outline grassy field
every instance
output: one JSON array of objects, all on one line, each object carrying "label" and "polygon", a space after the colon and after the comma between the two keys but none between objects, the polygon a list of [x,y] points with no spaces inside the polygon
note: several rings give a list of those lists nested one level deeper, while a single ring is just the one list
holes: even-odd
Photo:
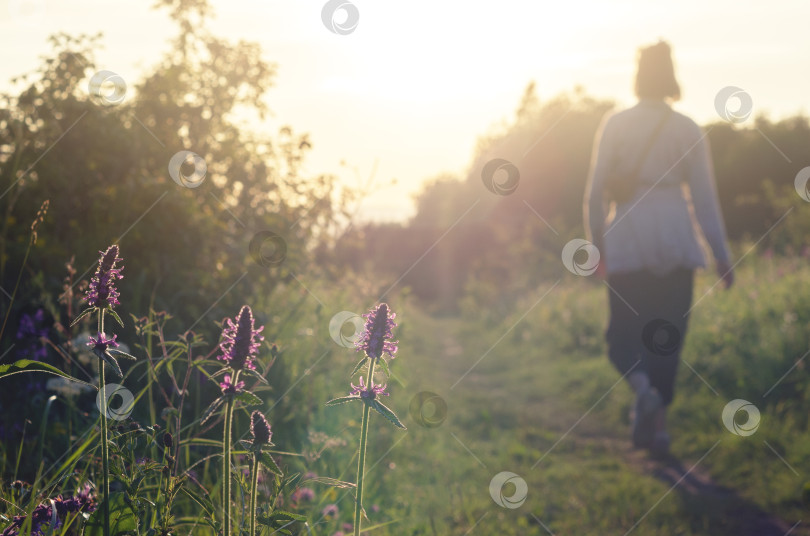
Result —
[{"label": "grassy field", "polygon": [[[386,535],[492,535],[601,534],[778,536],[809,534],[810,462],[806,353],[810,343],[810,271],[805,259],[771,259],[746,257],[733,290],[724,292],[709,274],[701,274],[696,283],[694,307],[670,419],[673,460],[657,461],[631,448],[629,439],[632,393],[605,358],[606,286],[598,280],[573,276],[549,281],[518,299],[484,307],[469,298],[458,315],[439,317],[427,313],[403,296],[390,299],[400,324],[394,333],[401,343],[398,356],[392,363],[387,402],[409,429],[401,431],[373,413],[367,460],[364,533]],[[354,481],[360,414],[358,406],[323,407],[327,400],[348,393],[349,373],[357,354],[332,342],[327,326],[335,309],[361,310],[360,298],[313,287],[325,304],[314,311],[296,304],[316,303],[303,292],[290,300],[298,319],[275,325],[283,353],[271,370],[271,388],[261,394],[278,443],[296,454],[278,457],[284,472]],[[30,433],[27,442],[4,445],[2,460],[10,483],[20,452],[23,466],[40,463],[28,454],[42,447],[46,466],[68,453],[79,480],[98,478],[96,414],[78,407],[66,413],[50,413],[45,442]],[[309,516],[307,525],[298,524],[293,533],[325,536],[348,532],[353,506],[352,491],[309,480],[300,485],[313,489],[313,498],[294,502],[286,494],[284,508]],[[216,441],[196,438],[205,431],[192,422],[181,440],[180,472],[190,470],[217,505],[221,483]],[[749,436],[731,434],[722,421],[724,406],[734,399],[748,400],[761,412],[760,424]],[[176,534],[214,534],[195,520],[200,510],[182,496],[175,509]],[[143,425],[158,421],[162,405],[140,402],[134,415]],[[191,403],[198,415],[208,403],[195,387]],[[15,512],[13,492],[5,485],[6,516]],[[154,443],[146,443],[146,454],[154,457]],[[236,429],[248,429],[244,413]]]},{"label": "grassy field", "polygon": [[[372,482],[367,497],[381,509],[369,515],[373,523],[395,522],[372,532],[380,534],[470,534],[543,535],[547,534],[752,535],[810,534],[806,521],[810,468],[810,435],[807,430],[806,370],[802,358],[807,350],[810,318],[810,271],[802,260],[748,260],[731,292],[715,289],[702,298],[716,280],[704,273],[695,284],[695,306],[671,415],[674,460],[660,463],[629,447],[629,414],[633,395],[605,359],[603,339],[607,289],[599,282],[571,277],[562,281],[546,295],[554,280],[527,297],[505,316],[493,317],[489,309],[468,308],[461,317],[436,319],[407,309],[402,319],[400,354],[393,367],[402,384],[392,386],[391,404],[401,416],[407,415],[408,432],[395,431],[380,421],[371,442]],[[752,436],[738,436],[727,430],[720,418],[726,403],[737,398],[748,400],[762,412],[760,426]],[[501,508],[490,496],[490,480],[503,470],[515,473],[527,483],[526,500],[519,508]],[[420,424],[408,410],[412,398],[424,390],[440,396],[422,408],[428,425]],[[514,480],[502,489],[507,498],[515,493]],[[345,461],[349,476],[352,461]]]}]

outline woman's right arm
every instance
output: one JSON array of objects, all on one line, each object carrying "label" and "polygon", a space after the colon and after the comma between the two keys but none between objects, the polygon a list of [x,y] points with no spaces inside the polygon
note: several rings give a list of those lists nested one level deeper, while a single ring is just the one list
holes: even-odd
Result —
[{"label": "woman's right arm", "polygon": [[727,288],[733,284],[734,275],[730,260],[726,233],[717,193],[715,179],[708,141],[696,123],[694,135],[697,140],[690,152],[688,175],[689,184],[695,215],[715,258],[718,275],[723,279]]}]

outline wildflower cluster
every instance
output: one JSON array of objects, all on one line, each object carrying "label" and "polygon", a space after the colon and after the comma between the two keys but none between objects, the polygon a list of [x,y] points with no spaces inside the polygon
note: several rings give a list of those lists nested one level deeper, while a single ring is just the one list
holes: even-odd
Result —
[{"label": "wildflower cluster", "polygon": [[[97,404],[100,410],[101,481],[98,487],[98,502],[89,484],[78,490],[75,496],[53,498],[39,504],[25,515],[18,515],[0,532],[0,536],[21,536],[21,532],[38,536],[67,532],[75,519],[67,516],[80,514],[90,525],[77,526],[81,531],[92,524],[94,534],[112,535],[112,530],[130,532],[122,527],[131,521],[131,530],[137,530],[137,515],[127,498],[124,506],[120,504],[121,494],[110,494],[110,477],[126,473],[126,463],[120,454],[110,456],[110,448],[117,449],[119,436],[110,438],[106,403],[116,392],[107,391],[105,364],[120,377],[124,377],[115,356],[134,357],[120,350],[117,335],[105,330],[105,315],[124,325],[115,309],[120,304],[120,294],[115,284],[123,278],[119,246],[113,245],[100,253],[97,267],[83,299],[89,306],[77,316],[72,325],[91,314],[97,315],[97,331],[87,338],[87,344],[98,358],[99,368]],[[224,536],[234,536],[232,516],[232,439],[234,423],[233,411],[236,405],[259,406],[263,401],[246,388],[245,378],[253,378],[257,384],[268,382],[257,370],[256,361],[262,341],[263,326],[257,326],[251,308],[245,304],[234,318],[225,318],[217,351],[222,368],[211,376],[218,383],[221,393],[199,419],[202,424],[218,412],[224,416],[222,468],[222,520],[208,519],[209,524]],[[295,521],[305,521],[305,517],[277,510],[275,500],[267,506],[257,507],[257,496],[261,467],[275,474],[273,490],[280,499],[283,488],[297,481],[292,477],[287,479],[267,449],[273,446],[271,426],[262,412],[251,412],[250,440],[240,442],[251,457],[251,477],[249,521],[249,536],[257,536],[257,523],[278,531]],[[171,504],[188,475],[176,476],[177,448],[182,442],[167,429],[158,437],[158,424],[150,427],[152,444],[162,445],[163,461],[131,457],[130,466],[136,472],[159,467],[161,478],[159,507],[153,518],[159,526],[148,529],[150,534],[173,534]],[[43,327],[45,313],[40,309],[36,314],[22,317],[17,339],[32,339],[47,336],[47,329]],[[71,381],[82,382],[47,364],[25,359],[8,366],[6,374],[33,371],[51,372]],[[141,336],[150,335],[156,328],[166,357],[161,329],[166,317],[153,312],[149,318],[136,319],[136,331]],[[136,435],[144,430],[135,422],[127,426],[120,424],[112,428],[122,434]],[[195,345],[185,334],[181,346],[189,349],[188,360],[192,362],[191,347]],[[111,524],[111,508],[123,508],[131,513],[116,512],[118,517]],[[280,353],[275,343],[269,351],[274,360]],[[180,394],[185,397],[188,375]],[[181,430],[179,416],[175,435]],[[130,450],[136,442],[130,437]],[[182,414],[182,400],[177,413]],[[129,515],[131,520],[123,521]]]},{"label": "wildflower cluster", "polygon": [[[113,353],[134,360],[134,357],[117,349],[119,345],[116,341],[116,335],[107,336],[104,326],[105,315],[110,314],[123,328],[123,322],[113,307],[121,304],[118,299],[120,294],[116,286],[116,281],[122,279],[121,271],[123,268],[117,266],[122,260],[119,256],[119,246],[114,244],[101,253],[97,268],[91,280],[84,300],[90,305],[73,321],[74,325],[85,316],[92,313],[97,313],[97,336],[89,338],[88,346],[91,346],[98,359],[99,369],[99,399],[107,403],[105,363],[111,367],[119,377],[123,377],[122,371]],[[102,466],[102,512],[104,536],[108,536],[110,523],[109,452],[107,413],[106,407],[100,411],[101,431],[100,435]]]},{"label": "wildflower cluster", "polygon": [[[217,357],[224,365],[217,375],[222,374],[224,378],[218,384],[222,394],[210,405],[201,418],[201,423],[205,423],[224,405],[223,460],[223,512],[222,516],[224,536],[232,536],[231,512],[231,473],[233,412],[236,402],[251,406],[261,405],[262,400],[250,391],[245,389],[247,383],[239,378],[243,374],[250,376],[260,382],[266,383],[265,378],[256,372],[255,360],[263,338],[261,334],[265,326],[256,327],[251,307],[244,305],[234,319],[225,318],[219,346],[220,353]],[[257,497],[260,465],[281,476],[282,471],[264,448],[271,445],[272,432],[269,424],[261,412],[253,411],[251,415],[251,423],[250,432],[253,440],[240,442],[251,453],[252,459],[249,520],[251,536],[256,534],[257,516]],[[277,355],[277,349],[274,344],[271,353]],[[275,527],[275,521],[262,522]]]},{"label": "wildflower cluster", "polygon": [[[64,497],[60,495],[55,498],[42,503],[35,508],[31,514],[31,536],[42,536],[47,533],[51,533],[61,527],[68,515],[78,513],[90,513],[95,511],[97,507],[95,496],[89,482],[79,489],[76,495],[69,497]],[[2,532],[0,536],[18,536],[28,516],[14,516],[11,524]],[[54,518],[54,508],[56,516],[56,524],[52,525]]]}]

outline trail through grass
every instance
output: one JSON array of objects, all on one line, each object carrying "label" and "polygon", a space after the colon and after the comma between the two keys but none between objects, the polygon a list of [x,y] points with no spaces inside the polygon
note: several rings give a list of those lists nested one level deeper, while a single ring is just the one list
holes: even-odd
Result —
[{"label": "trail through grass", "polygon": [[[742,383],[751,373],[741,370],[733,384],[724,379],[720,359],[729,348],[709,349],[709,343],[732,340],[707,334],[726,321],[706,320],[745,302],[745,288],[709,298],[693,316],[693,332],[683,357],[691,364],[680,368],[676,401],[671,410],[674,459],[664,462],[632,449],[629,441],[632,394],[607,361],[601,343],[603,288],[572,284],[526,315],[544,289],[505,319],[487,324],[463,318],[409,317],[403,338],[402,367],[408,370],[404,391],[395,392],[399,411],[408,412],[407,402],[422,391],[436,392],[447,405],[446,418],[436,427],[421,426],[411,411],[406,439],[390,438],[376,446],[371,457],[378,460],[376,497],[397,512],[399,521],[389,534],[514,535],[577,534],[712,535],[774,536],[810,534],[806,518],[806,476],[810,471],[806,428],[784,411],[790,399],[765,399],[752,397],[753,387]],[[727,401],[746,396],[760,407],[763,421],[756,435],[737,437],[724,428],[720,416]],[[500,471],[514,472],[527,483],[526,501],[516,509],[500,507],[490,496],[490,481]],[[800,356],[787,353],[778,357],[783,372]],[[442,421],[428,402],[423,409],[424,416]],[[704,276],[695,292],[706,290],[713,282]],[[515,485],[508,483],[502,488],[505,497],[515,494]],[[741,279],[760,277],[762,273],[745,272]],[[773,385],[770,373],[763,378],[763,385]],[[771,336],[763,324],[758,336]],[[803,310],[796,313],[806,321],[810,316]],[[746,316],[737,315],[736,322],[746,322]]]}]

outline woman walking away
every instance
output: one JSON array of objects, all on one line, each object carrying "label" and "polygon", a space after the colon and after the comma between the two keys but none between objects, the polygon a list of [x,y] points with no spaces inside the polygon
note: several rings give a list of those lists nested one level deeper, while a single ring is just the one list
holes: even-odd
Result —
[{"label": "woman walking away", "polygon": [[696,233],[697,223],[713,253],[718,274],[728,288],[733,284],[733,275],[724,226],[718,203],[713,171],[705,135],[693,120],[671,109],[669,102],[680,99],[680,89],[675,77],[669,44],[660,42],[639,50],[635,92],[639,100],[635,106],[606,117],[597,134],[584,203],[585,226],[601,257],[598,274],[607,279],[610,317],[606,337],[610,360],[635,391],[636,397],[632,437],[634,445],[662,456],[668,452],[670,440],[666,427],[666,410],[673,398],[674,382],[692,301],[694,269],[705,266],[704,254]]}]

